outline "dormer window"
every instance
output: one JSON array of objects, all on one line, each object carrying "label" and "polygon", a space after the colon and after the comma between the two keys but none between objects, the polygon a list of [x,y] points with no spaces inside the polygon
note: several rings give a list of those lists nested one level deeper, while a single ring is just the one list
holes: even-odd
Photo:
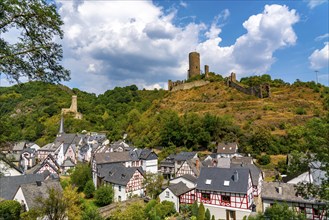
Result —
[{"label": "dormer window", "polygon": [[224,180],[224,186],[229,186],[230,185],[230,181]]},{"label": "dormer window", "polygon": [[211,179],[206,179],[205,183],[206,185],[210,185],[212,181]]}]

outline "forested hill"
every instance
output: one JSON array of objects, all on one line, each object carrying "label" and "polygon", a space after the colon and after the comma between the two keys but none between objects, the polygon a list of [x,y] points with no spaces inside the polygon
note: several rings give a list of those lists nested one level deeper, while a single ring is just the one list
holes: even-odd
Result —
[{"label": "forested hill", "polygon": [[98,96],[75,89],[70,89],[64,86],[38,82],[31,82],[10,87],[0,88],[0,144],[21,140],[35,141],[39,144],[43,145],[53,140],[58,132],[61,108],[68,108],[71,103],[71,96],[75,94],[78,98],[78,111],[84,115],[82,120],[75,119],[71,116],[65,116],[65,132],[81,132],[82,130],[102,132],[106,132],[110,140],[116,140],[122,137],[123,132],[128,132],[128,139],[137,146],[144,147],[169,146],[178,146],[196,149],[208,147],[213,148],[212,141],[239,141],[244,151],[249,152],[264,151],[270,153],[283,153],[297,146],[304,147],[298,142],[302,142],[304,129],[317,119],[322,120],[328,111],[329,103],[329,89],[313,82],[305,83],[298,81],[291,85],[287,84],[280,80],[272,80],[267,77],[249,77],[240,80],[247,86],[256,85],[264,81],[271,84],[272,98],[259,99],[252,96],[246,95],[226,86],[223,80],[216,80],[205,86],[183,91],[171,92],[160,90],[139,90],[134,85],[122,88],[116,88]]}]

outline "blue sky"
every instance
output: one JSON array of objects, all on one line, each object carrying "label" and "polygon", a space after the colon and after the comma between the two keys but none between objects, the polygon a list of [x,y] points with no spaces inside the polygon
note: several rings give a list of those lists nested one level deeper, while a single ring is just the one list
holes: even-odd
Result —
[{"label": "blue sky", "polygon": [[233,71],[237,74],[238,78],[266,73],[289,82],[293,82],[297,79],[304,81],[316,80],[314,70],[318,71],[318,79],[321,84],[328,85],[329,45],[328,0],[291,0],[277,1],[249,0],[177,1],[168,1],[164,0],[156,1],[115,1],[53,0],[58,6],[58,11],[65,23],[63,27],[65,34],[62,42],[64,53],[63,65],[71,71],[71,80],[63,84],[98,94],[115,87],[135,84],[140,88],[152,89],[157,88],[167,88],[168,79],[181,80],[186,78],[188,66],[188,53],[195,50],[200,53],[202,66],[208,64],[211,71],[227,76]]}]

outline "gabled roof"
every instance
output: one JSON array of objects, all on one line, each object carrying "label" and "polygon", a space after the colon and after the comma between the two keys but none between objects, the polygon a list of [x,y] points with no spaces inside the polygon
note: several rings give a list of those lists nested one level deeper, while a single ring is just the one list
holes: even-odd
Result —
[{"label": "gabled roof", "polygon": [[94,156],[95,159],[97,164],[117,163],[120,162],[134,161],[138,160],[138,158],[136,152],[132,151],[126,151],[122,152],[118,152],[100,153],[96,153]]},{"label": "gabled roof", "polygon": [[192,189],[187,187],[185,183],[181,182],[179,182],[179,183],[168,186],[168,188],[174,195],[179,196],[188,192],[192,190],[194,189]]},{"label": "gabled roof", "polygon": [[56,143],[57,142],[67,144],[73,144],[78,145],[81,139],[81,137],[80,137],[76,134],[70,133],[68,134],[64,133],[57,137],[56,138],[54,142]]},{"label": "gabled roof", "polygon": [[[197,189],[201,190],[218,191],[223,192],[242,193],[246,194],[248,190],[248,181],[250,173],[248,168],[241,168],[237,169],[231,168],[204,167],[201,170],[199,178],[197,180]],[[237,179],[233,178],[236,171],[238,175]]]},{"label": "gabled roof", "polygon": [[62,167],[75,167],[75,163],[72,161],[70,157],[68,157],[65,161],[64,159],[64,163],[63,161]]},{"label": "gabled roof", "polygon": [[[30,174],[34,173],[34,174],[36,173],[43,167],[47,164],[48,164],[48,166],[52,168],[56,173],[60,173],[60,166],[51,154],[49,154],[42,162],[41,164],[38,164],[30,169],[26,171],[26,173],[30,173]],[[50,160],[51,162],[48,161]]]},{"label": "gabled roof", "polygon": [[62,191],[62,188],[59,181],[50,180],[52,181],[39,182],[39,186],[36,182],[24,184],[22,184],[21,187],[25,200],[29,209],[33,208],[37,206],[37,203],[35,202],[36,198],[43,197],[41,198],[46,198],[48,195],[48,190],[52,188],[53,188],[56,190]]},{"label": "gabled roof", "polygon": [[222,154],[233,154],[237,152],[238,148],[238,146],[236,142],[232,142],[234,143],[219,143],[217,147],[217,153]]},{"label": "gabled roof", "polygon": [[242,168],[247,168],[251,171],[250,172],[252,178],[252,182],[253,186],[258,186],[259,175],[262,175],[262,173],[261,169],[254,164],[231,164],[231,168],[239,169]]},{"label": "gabled roof", "polygon": [[49,174],[49,172],[45,172],[41,174],[31,174],[16,176],[10,176],[0,177],[0,198],[4,198],[6,200],[12,200],[20,185],[28,183],[33,183],[37,181],[44,181],[47,177]]},{"label": "gabled roof", "polygon": [[158,157],[152,150],[148,149],[144,149],[146,148],[142,149],[137,149],[136,151],[139,158],[139,159],[146,160],[154,160],[158,158]]},{"label": "gabled roof", "polygon": [[253,164],[253,158],[251,157],[235,157],[231,158],[231,163],[236,164],[242,164],[240,163],[247,164]]},{"label": "gabled roof", "polygon": [[26,144],[26,142],[24,141],[20,141],[22,142],[15,143],[15,145],[13,147],[13,151],[21,151],[25,148]]},{"label": "gabled roof", "polygon": [[175,179],[183,178],[195,184],[197,182],[197,178],[189,174],[184,174],[184,175],[174,178]]},{"label": "gabled roof", "polygon": [[62,143],[59,142],[55,143],[50,143],[46,145],[39,149],[39,151],[49,151],[53,152],[57,150],[61,144]]},{"label": "gabled roof", "polygon": [[103,180],[107,182],[126,186],[136,171],[140,172],[143,176],[143,172],[140,167],[126,167],[121,164],[105,164],[97,167],[98,168],[99,176],[104,179]]},{"label": "gabled roof", "polygon": [[[275,201],[295,202],[317,204],[322,203],[317,200],[313,199],[305,199],[300,196],[299,197],[296,193],[295,185],[293,184],[274,182],[265,182],[263,183],[262,192],[262,199],[267,199]],[[279,187],[281,187],[282,191],[281,195],[279,192]]]},{"label": "gabled roof", "polygon": [[[200,163],[199,159],[194,158],[192,159],[187,160],[183,163],[187,163],[191,169],[193,173],[197,176],[199,176],[200,172],[200,168],[203,166],[201,162]],[[182,165],[179,169],[180,169],[184,166]]]},{"label": "gabled roof", "polygon": [[231,162],[230,158],[218,158],[217,161],[217,167],[224,168],[230,168],[230,162]]},{"label": "gabled roof", "polygon": [[181,152],[176,155],[174,155],[174,160],[177,161],[183,161],[191,159],[198,153],[195,152]]}]

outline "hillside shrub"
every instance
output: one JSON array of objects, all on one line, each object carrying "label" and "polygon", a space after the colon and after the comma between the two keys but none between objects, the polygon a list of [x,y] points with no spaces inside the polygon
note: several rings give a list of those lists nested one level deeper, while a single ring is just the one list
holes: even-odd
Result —
[{"label": "hillside shrub", "polygon": [[95,203],[100,206],[105,206],[112,203],[113,201],[114,195],[114,191],[111,185],[104,185],[100,187],[95,191]]},{"label": "hillside shrub", "polygon": [[258,160],[258,163],[261,165],[266,165],[270,163],[271,161],[271,159],[269,155],[265,154],[265,155],[260,156]]}]

